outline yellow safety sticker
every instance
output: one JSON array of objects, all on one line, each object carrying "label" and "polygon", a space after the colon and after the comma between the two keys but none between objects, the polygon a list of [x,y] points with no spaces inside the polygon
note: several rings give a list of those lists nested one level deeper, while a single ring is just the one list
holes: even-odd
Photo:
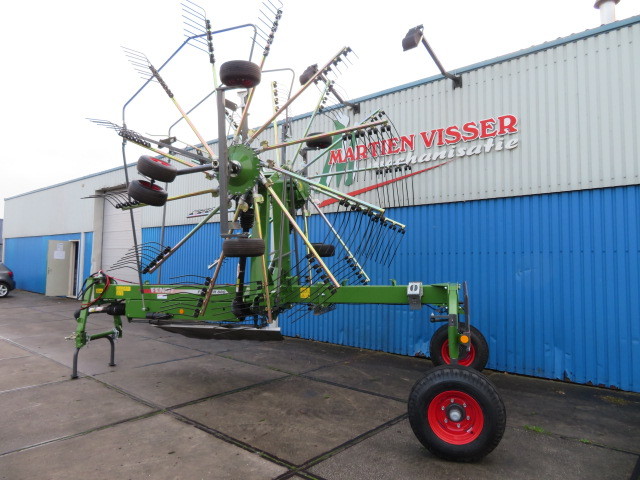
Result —
[{"label": "yellow safety sticker", "polygon": [[105,290],[102,288],[96,288],[96,293],[100,294],[101,293]]},{"label": "yellow safety sticker", "polygon": [[125,291],[131,291],[131,287],[129,286],[116,286],[116,296],[123,296]]},{"label": "yellow safety sticker", "polygon": [[308,287],[300,287],[300,298],[309,298],[310,296],[310,288]]}]

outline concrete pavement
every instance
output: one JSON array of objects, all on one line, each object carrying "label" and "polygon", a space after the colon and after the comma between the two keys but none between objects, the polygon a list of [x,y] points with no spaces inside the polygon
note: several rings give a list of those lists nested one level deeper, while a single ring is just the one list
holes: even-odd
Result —
[{"label": "concrete pavement", "polygon": [[[15,290],[0,302],[0,479],[243,479],[457,479],[631,479],[640,475],[640,395],[636,394],[486,371],[504,399],[508,414],[505,435],[497,449],[478,464],[457,464],[439,460],[426,451],[413,435],[406,416],[406,401],[412,385],[432,367],[431,361],[297,339],[266,343],[185,338],[144,324],[125,324],[124,337],[116,343],[116,367],[109,367],[109,342],[100,339],[81,351],[79,362],[80,379],[70,380],[74,344],[63,339],[75,330],[73,315],[80,302]],[[108,328],[110,317],[93,314],[89,319],[92,333]]]}]

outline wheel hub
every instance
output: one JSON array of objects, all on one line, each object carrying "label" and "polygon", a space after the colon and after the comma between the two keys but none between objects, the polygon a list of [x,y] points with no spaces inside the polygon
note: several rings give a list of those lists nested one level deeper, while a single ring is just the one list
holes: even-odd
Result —
[{"label": "wheel hub", "polygon": [[[474,361],[476,356],[476,352],[474,347],[471,341],[468,345],[460,344],[459,347],[459,351],[458,364],[462,366],[468,366],[472,365]],[[451,364],[451,357],[449,353],[449,343],[447,339],[442,345],[441,350],[441,355],[446,364]]]},{"label": "wheel hub", "polygon": [[252,188],[259,177],[259,159],[252,149],[243,145],[232,145],[228,150],[229,162],[233,169],[233,173],[229,176],[228,189],[229,193],[234,194],[243,194]]},{"label": "wheel hub", "polygon": [[470,394],[459,391],[449,390],[436,395],[430,403],[427,409],[427,418],[432,431],[442,440],[453,445],[462,445],[470,443],[477,439],[483,429],[484,423],[484,414],[480,405]]},{"label": "wheel hub", "polygon": [[448,419],[452,422],[459,423],[466,415],[464,407],[459,404],[455,403],[450,405],[446,409],[446,415]]}]

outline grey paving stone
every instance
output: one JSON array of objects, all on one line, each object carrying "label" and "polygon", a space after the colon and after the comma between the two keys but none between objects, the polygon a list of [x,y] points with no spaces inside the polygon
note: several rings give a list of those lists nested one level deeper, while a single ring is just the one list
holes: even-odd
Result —
[{"label": "grey paving stone", "polygon": [[18,342],[23,338],[42,335],[46,335],[57,336],[63,338],[71,334],[75,328],[75,320],[58,319],[44,322],[42,321],[20,322],[16,322],[9,324],[0,325],[0,336]]},{"label": "grey paving stone", "polygon": [[70,369],[59,364],[51,360],[38,356],[26,356],[4,359],[0,359],[0,392],[64,380],[69,379],[70,373]]},{"label": "grey paving stone", "polygon": [[[80,351],[78,366],[79,372],[92,375],[157,363],[202,355],[202,353],[186,348],[168,344],[151,339],[147,339],[135,336],[126,336],[116,341],[116,367],[108,366],[110,355],[110,345],[107,339],[101,339],[91,342]],[[20,338],[17,342],[34,351],[70,367],[72,366],[73,355],[75,351],[75,344],[71,341],[65,341],[63,335],[40,335]],[[88,333],[97,333],[97,330],[92,330]]]},{"label": "grey paving stone", "polygon": [[332,480],[346,479],[350,480],[367,479],[391,480],[404,479],[464,479],[485,480],[504,479],[515,480],[546,479],[581,480],[628,479],[633,469],[638,456],[630,454],[583,444],[579,442],[508,427],[501,443],[492,453],[480,462],[468,464],[442,461],[425,450],[412,433],[409,423],[405,420],[370,438],[310,468],[310,472]]},{"label": "grey paving stone", "polygon": [[309,377],[317,378],[384,395],[393,396],[397,398],[407,399],[413,385],[433,367],[432,363],[425,359],[373,352],[369,352],[342,363],[317,370],[308,374]]},{"label": "grey paving stone", "polygon": [[[175,345],[178,345],[204,352],[213,353],[219,353],[232,352],[245,349],[252,349],[256,347],[256,342],[249,340],[235,340],[213,339],[200,339],[187,337],[174,333],[169,332],[150,326],[163,334],[156,338],[160,341]],[[272,347],[277,348],[278,344]]]},{"label": "grey paving stone", "polygon": [[509,425],[537,427],[552,433],[574,437],[640,454],[640,394],[631,393],[520,376],[493,373],[489,377],[497,387],[507,408]]},{"label": "grey paving stone", "polygon": [[362,354],[365,351],[349,347],[344,347],[318,342],[307,341],[293,338],[287,338],[281,342],[269,342],[257,343],[250,348],[233,351],[228,353],[229,357],[255,364],[267,366],[289,372],[299,373],[351,360]]},{"label": "grey paving stone", "polygon": [[78,379],[78,380],[52,384],[0,393],[0,409],[3,413],[0,417],[0,454],[32,445],[37,443],[87,431],[94,428],[141,415],[153,411],[150,408],[90,379]]},{"label": "grey paving stone", "polygon": [[175,479],[255,480],[272,479],[286,472],[285,468],[268,461],[255,454],[243,450],[165,415],[157,415],[152,417],[129,422],[81,436],[0,457],[0,480],[34,479],[63,480],[86,478],[94,480],[137,479],[147,478],[156,480]]},{"label": "grey paving stone", "polygon": [[4,359],[20,357],[32,355],[30,352],[17,346],[13,344],[8,341],[0,339],[0,360]]},{"label": "grey paving stone", "polygon": [[286,375],[275,371],[211,355],[200,356],[200,357],[174,361],[132,369],[119,370],[99,376],[100,380],[119,387],[133,393],[137,396],[166,407],[177,405],[209,396],[245,387]]},{"label": "grey paving stone", "polygon": [[332,449],[345,442],[403,414],[406,408],[403,403],[374,396],[301,378],[289,378],[283,380],[230,395],[216,398],[194,405],[178,409],[177,412],[237,439],[264,450],[293,463],[298,464]]}]

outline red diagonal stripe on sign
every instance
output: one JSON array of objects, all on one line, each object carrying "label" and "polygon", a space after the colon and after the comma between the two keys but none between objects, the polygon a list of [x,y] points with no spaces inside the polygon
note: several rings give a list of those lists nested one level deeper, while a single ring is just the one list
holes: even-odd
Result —
[{"label": "red diagonal stripe on sign", "polygon": [[[415,175],[440,167],[447,164],[453,160],[449,160],[443,163],[414,172],[392,179],[376,184],[365,187],[361,189],[356,190],[352,192],[347,192],[347,195],[354,197],[375,189],[385,186],[391,183],[396,182]],[[339,200],[333,198],[329,198],[319,203],[319,207],[323,207],[331,205],[338,202]]]}]

